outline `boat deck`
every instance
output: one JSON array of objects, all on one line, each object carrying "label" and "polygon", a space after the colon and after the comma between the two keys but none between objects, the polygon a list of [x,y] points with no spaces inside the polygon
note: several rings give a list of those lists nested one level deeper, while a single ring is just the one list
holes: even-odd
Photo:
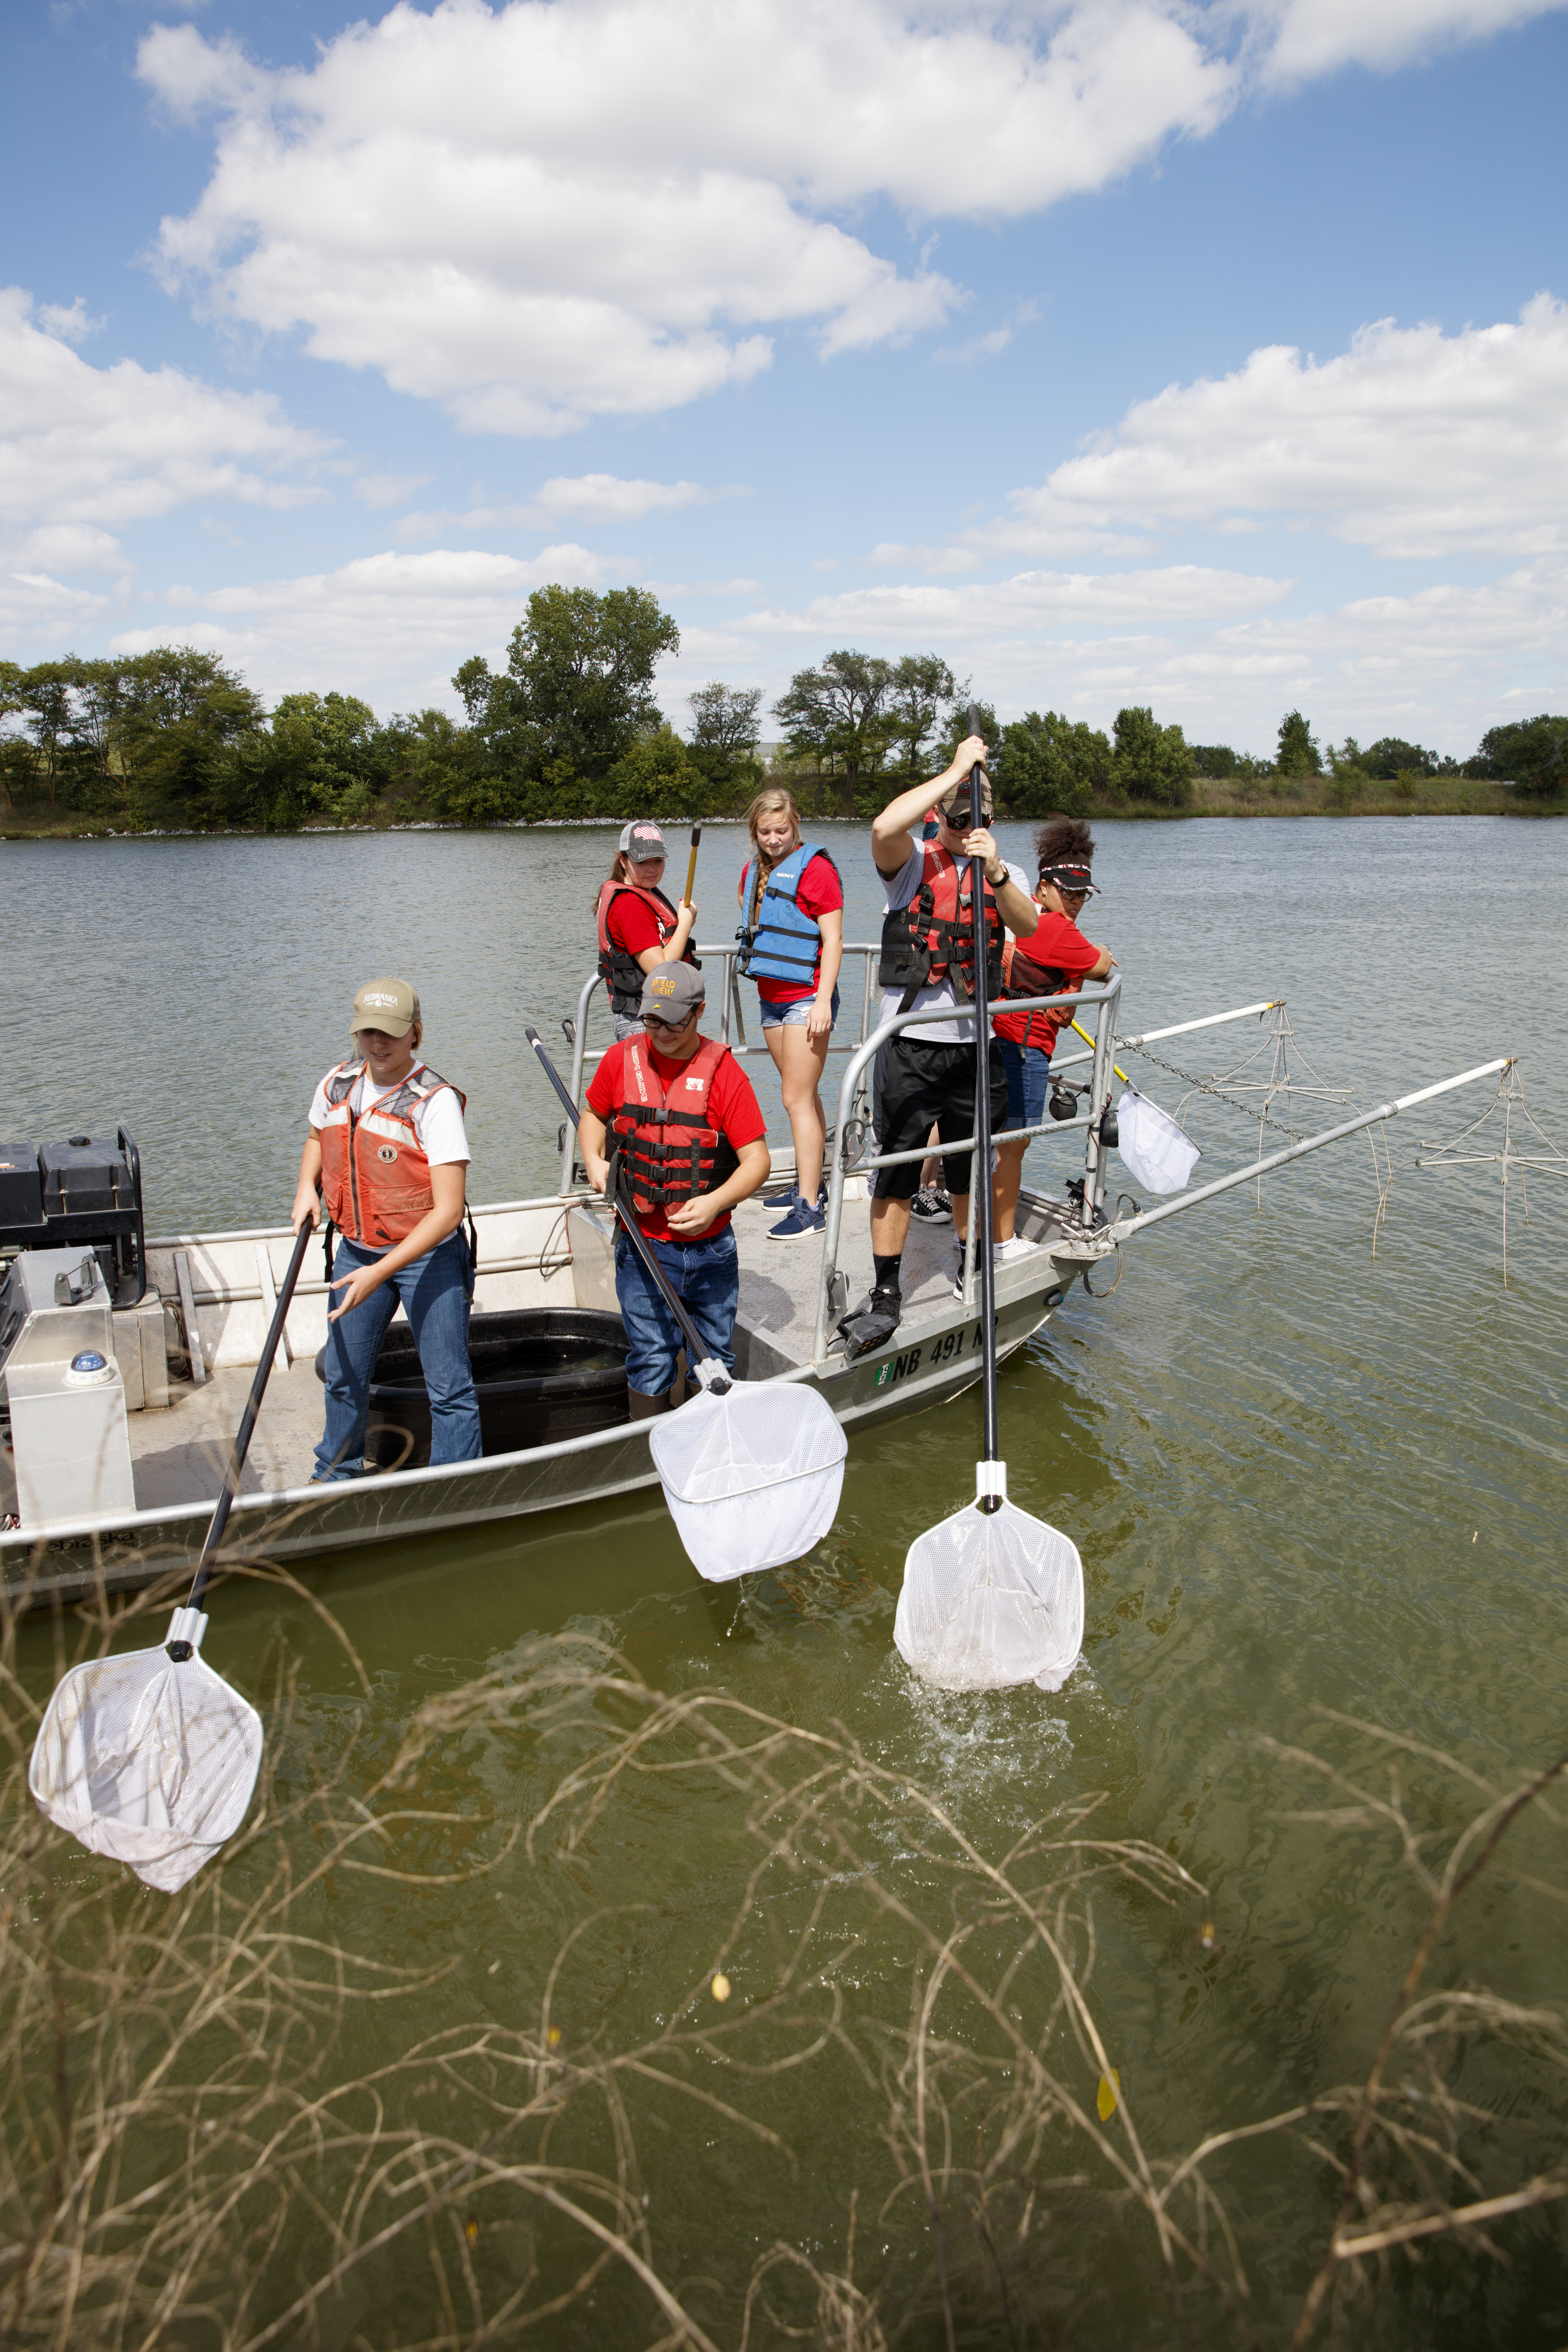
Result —
[{"label": "boat deck", "polygon": [[[785,1213],[754,1201],[744,1203],[733,1218],[741,1262],[740,1316],[750,1328],[764,1336],[784,1360],[803,1364],[812,1358],[823,1252],[821,1238],[774,1244],[766,1235]],[[907,1318],[913,1320],[952,1302],[951,1269],[956,1240],[950,1222],[931,1223],[911,1218],[903,1263],[903,1293]],[[845,1200],[837,1262],[848,1283],[847,1304],[854,1307],[869,1290],[874,1277],[867,1202]],[[782,1363],[752,1366],[751,1374],[784,1368]]]}]

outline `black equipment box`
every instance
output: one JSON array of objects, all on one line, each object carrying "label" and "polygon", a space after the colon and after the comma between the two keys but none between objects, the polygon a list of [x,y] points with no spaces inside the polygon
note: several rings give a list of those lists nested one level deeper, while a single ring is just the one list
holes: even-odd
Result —
[{"label": "black equipment box", "polygon": [[99,1257],[115,1307],[137,1305],[146,1289],[144,1228],[140,1155],[132,1137],[121,1127],[113,1141],[78,1135],[35,1151],[30,1144],[0,1145],[0,1249],[57,1248],[86,1244]]},{"label": "black equipment box", "polygon": [[38,1152],[30,1142],[0,1143],[0,1227],[37,1228],[43,1224],[41,1174]]}]

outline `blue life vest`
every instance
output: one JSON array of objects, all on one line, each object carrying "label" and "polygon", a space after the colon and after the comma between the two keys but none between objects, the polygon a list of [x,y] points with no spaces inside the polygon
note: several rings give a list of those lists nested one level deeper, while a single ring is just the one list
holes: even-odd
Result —
[{"label": "blue life vest", "polygon": [[810,987],[815,985],[820,956],[821,936],[819,922],[800,911],[795,900],[805,867],[820,853],[816,845],[803,842],[771,872],[765,882],[754,920],[749,920],[757,865],[755,856],[746,866],[742,893],[742,924],[736,935],[741,946],[739,967],[742,975],[755,980],[775,980]]}]

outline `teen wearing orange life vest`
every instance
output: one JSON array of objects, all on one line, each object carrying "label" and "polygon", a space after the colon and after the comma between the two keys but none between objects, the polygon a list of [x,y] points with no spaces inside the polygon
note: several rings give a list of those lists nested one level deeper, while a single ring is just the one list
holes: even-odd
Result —
[{"label": "teen wearing orange life vest", "polygon": [[[1016,942],[1006,957],[1005,992],[1015,997],[1054,993],[1105,978],[1115,963],[1108,950],[1097,947],[1078,929],[1077,919],[1094,886],[1089,870],[1095,848],[1089,826],[1080,820],[1060,815],[1048,819],[1037,832],[1038,927],[1027,943]],[[992,1026],[1001,1042],[1008,1091],[1008,1129],[1036,1126],[1044,1117],[1051,1055],[1057,1037],[1072,1021],[1070,1006],[1029,1013],[997,1013]],[[1012,1237],[1028,1138],[1013,1139],[1005,1132],[997,1135],[998,1160],[994,1201],[997,1237],[1004,1241]]]},{"label": "teen wearing orange life vest", "polygon": [[696,908],[684,900],[678,910],[658,888],[666,861],[666,845],[659,828],[650,822],[636,822],[623,828],[613,866],[595,901],[599,969],[610,998],[616,1039],[619,1041],[641,1029],[641,991],[646,974],[665,960],[695,961],[689,944],[696,919]]},{"label": "teen wearing orange life vest", "polygon": [[385,1332],[400,1298],[413,1330],[431,1403],[431,1466],[480,1457],[479,1405],[467,1349],[472,1264],[461,1233],[468,1153],[462,1095],[416,1056],[423,1032],[418,996],[405,982],[388,977],[368,982],[354,999],[353,1024],[357,1057],[328,1072],[315,1091],[290,1222],[318,1223],[317,1185],[338,1239],[333,1258],[326,1356],[326,1423],[311,1483],[338,1483],[363,1475],[369,1384]]},{"label": "teen wearing orange life vest", "polygon": [[[583,1160],[594,1189],[605,1192],[614,1163],[618,1194],[635,1215],[647,1246],[695,1325],[707,1352],[731,1369],[740,1271],[730,1213],[765,1182],[770,1168],[763,1116],[749,1082],[727,1047],[699,1034],[705,992],[700,971],[689,964],[666,962],[648,974],[642,995],[645,1031],[608,1048],[590,1085],[578,1129]],[[627,1373],[631,1420],[667,1411],[682,1337],[624,1233],[616,1231],[616,1286],[628,1339]]]},{"label": "teen wearing orange life vest", "polygon": [[[927,1142],[933,1118],[943,1141],[973,1133],[976,1023],[953,1019],[954,1008],[973,998],[973,935],[970,898],[973,856],[984,860],[988,969],[999,988],[1004,926],[1026,939],[1038,920],[1024,877],[1005,863],[986,825],[992,811],[989,783],[983,782],[981,806],[971,809],[970,771],[986,756],[980,737],[961,741],[946,772],[898,795],[872,823],[872,851],[886,903],[880,978],[883,1021],[901,1011],[930,1010],[933,1018],[889,1039],[879,1052],[875,1075],[875,1124],[879,1151],[912,1150]],[[870,1212],[875,1284],[869,1299],[846,1321],[868,1312],[895,1328],[901,1314],[900,1265],[921,1162],[877,1170]],[[957,1286],[962,1291],[962,1252],[968,1214],[969,1155],[963,1152],[943,1162],[961,1248]],[[1006,1089],[999,1046],[987,1040],[993,1121],[1000,1129],[1006,1116]],[[924,842],[918,832],[930,813],[937,818],[936,838]]]}]

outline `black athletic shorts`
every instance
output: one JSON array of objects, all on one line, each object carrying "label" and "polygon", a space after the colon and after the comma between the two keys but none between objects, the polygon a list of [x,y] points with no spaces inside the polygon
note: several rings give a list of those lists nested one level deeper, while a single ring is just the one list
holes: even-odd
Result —
[{"label": "black athletic shorts", "polygon": [[[912,1150],[925,1143],[934,1119],[942,1142],[965,1139],[974,1132],[975,1048],[970,1045],[920,1042],[918,1034],[901,1031],[880,1047],[875,1067],[873,1097],[877,1148],[879,1152]],[[874,1171],[873,1197],[910,1200],[920,1186],[920,1160]],[[1008,1116],[1007,1085],[1000,1042],[992,1038],[989,1055],[990,1106],[993,1132],[999,1134]],[[971,1155],[966,1151],[942,1160],[942,1181],[948,1192],[967,1194],[971,1185]]]}]

